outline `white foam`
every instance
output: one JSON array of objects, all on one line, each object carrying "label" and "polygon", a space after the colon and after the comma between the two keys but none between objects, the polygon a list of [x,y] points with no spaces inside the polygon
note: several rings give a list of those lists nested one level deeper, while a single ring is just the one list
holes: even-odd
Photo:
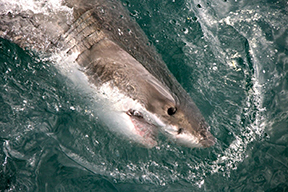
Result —
[{"label": "white foam", "polygon": [[36,1],[38,0],[2,0],[0,3],[0,12],[1,14],[5,14],[8,12],[17,13],[25,11],[30,11],[36,14],[36,13],[40,13],[50,15],[51,11],[55,12],[64,11],[68,13],[72,14],[72,9],[62,4],[62,0]]},{"label": "white foam", "polygon": [[[235,134],[235,139],[218,157],[211,165],[212,167],[212,173],[218,173],[220,169],[227,175],[229,176],[230,170],[237,169],[238,163],[243,161],[246,157],[247,147],[258,136],[262,134],[265,128],[266,123],[265,118],[265,109],[263,105],[264,96],[262,87],[265,79],[260,72],[263,71],[262,66],[261,52],[263,48],[272,50],[271,43],[266,40],[261,28],[256,22],[263,18],[262,14],[258,14],[260,10],[252,10],[247,9],[229,13],[228,9],[224,11],[226,14],[216,12],[211,6],[206,6],[201,8],[197,8],[196,4],[206,5],[205,1],[197,0],[187,1],[188,8],[195,13],[201,26],[202,32],[204,33],[205,41],[210,44],[210,48],[218,61],[224,65],[228,65],[231,69],[238,71],[243,70],[247,74],[251,73],[249,68],[247,69],[242,69],[237,64],[236,59],[241,57],[245,58],[246,56],[234,50],[233,51],[224,49],[219,39],[219,29],[221,24],[232,26],[238,33],[242,35],[248,40],[250,47],[249,53],[253,59],[253,66],[254,72],[251,76],[253,85],[246,96],[245,102],[243,107],[248,110],[245,115],[248,120],[251,112],[256,113],[255,118],[239,135]],[[189,44],[183,35],[183,40],[188,47]],[[221,5],[214,5],[217,12],[217,6],[222,7]],[[203,168],[207,166],[207,164],[202,164]],[[195,46],[190,48],[195,50]],[[240,25],[243,23],[248,25]],[[247,29],[243,27],[249,27]]]}]

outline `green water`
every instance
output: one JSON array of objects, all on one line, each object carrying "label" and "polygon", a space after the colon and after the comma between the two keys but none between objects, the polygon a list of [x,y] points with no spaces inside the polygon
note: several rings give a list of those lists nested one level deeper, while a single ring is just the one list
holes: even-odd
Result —
[{"label": "green water", "polygon": [[189,93],[211,126],[211,132],[217,139],[216,145],[207,149],[190,149],[170,143],[160,136],[160,144],[152,149],[146,149],[135,146],[111,133],[99,119],[93,115],[89,99],[50,63],[41,59],[37,54],[22,50],[16,45],[6,40],[0,39],[0,143],[0,191],[288,191],[288,67],[288,21],[286,1],[200,1],[181,0],[169,1],[141,1],[131,0],[122,2],[143,29],[177,79]]}]

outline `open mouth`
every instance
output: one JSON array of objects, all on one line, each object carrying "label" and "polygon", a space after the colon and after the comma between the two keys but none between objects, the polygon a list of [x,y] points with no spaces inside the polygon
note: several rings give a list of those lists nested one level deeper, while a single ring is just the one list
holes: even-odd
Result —
[{"label": "open mouth", "polygon": [[145,119],[143,114],[139,111],[131,109],[130,109],[125,113],[129,116],[132,123],[134,127],[136,134],[142,138],[142,139],[141,143],[146,147],[151,148],[157,145],[157,141],[156,141],[158,133],[157,128],[156,126],[151,123],[150,123]]}]

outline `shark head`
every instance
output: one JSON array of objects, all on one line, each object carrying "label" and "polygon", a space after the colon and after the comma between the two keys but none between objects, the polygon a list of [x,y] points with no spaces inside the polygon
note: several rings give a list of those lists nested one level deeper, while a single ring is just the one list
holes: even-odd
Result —
[{"label": "shark head", "polygon": [[155,79],[151,78],[148,81],[146,78],[147,87],[149,87],[149,91],[146,92],[145,97],[150,99],[146,100],[145,106],[147,111],[152,115],[151,119],[158,119],[153,122],[162,122],[158,124],[159,129],[173,141],[178,144],[188,147],[194,148],[195,147],[209,147],[215,144],[215,139],[209,131],[210,128],[206,122],[204,118],[197,107],[192,100],[184,90],[179,89],[174,93],[165,86]]},{"label": "shark head", "polygon": [[182,101],[177,98],[177,100],[173,99],[168,99],[167,94],[165,95],[158,93],[157,100],[155,97],[149,104],[148,110],[152,113],[156,114],[159,119],[163,124],[161,131],[166,135],[173,141],[178,144],[188,147],[193,148],[197,147],[204,148],[214,145],[215,139],[209,131],[210,128],[206,122],[198,109],[190,98],[186,98]]},{"label": "shark head", "polygon": [[[159,131],[165,134],[173,142],[187,147],[194,148],[196,147],[201,148],[205,148],[214,145],[215,139],[209,131],[210,128],[204,119],[204,118],[197,107],[189,97],[182,99],[169,93],[162,85],[150,78],[146,83],[146,87],[147,91],[142,95],[142,102],[139,102],[138,105],[125,105],[129,108],[124,109],[132,122],[136,130],[142,130],[145,134],[141,133],[147,138],[143,139],[152,147],[151,143],[157,144],[156,140],[157,132]],[[146,101],[143,101],[144,97]]]},{"label": "shark head", "polygon": [[[196,147],[210,147],[215,143],[215,139],[209,131],[209,126],[208,126],[199,110],[190,97],[171,74],[166,76],[160,73],[158,78],[150,72],[139,62],[115,43],[108,39],[104,39],[90,50],[94,53],[92,59],[85,62],[91,64],[85,69],[87,74],[91,77],[90,80],[101,89],[103,89],[102,93],[107,96],[111,107],[107,110],[110,115],[107,121],[113,127],[134,141],[150,148],[156,145],[157,133],[161,132],[168,136],[171,140],[181,145],[193,148]],[[164,79],[171,79],[170,83],[165,83]],[[98,81],[102,85],[97,85]]]}]

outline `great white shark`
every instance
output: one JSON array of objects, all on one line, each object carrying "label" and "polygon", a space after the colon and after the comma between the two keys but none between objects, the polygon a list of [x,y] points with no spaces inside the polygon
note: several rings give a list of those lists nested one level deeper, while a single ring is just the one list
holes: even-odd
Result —
[{"label": "great white shark", "polygon": [[147,147],[157,146],[157,135],[159,131],[167,135],[169,139],[187,147],[210,147],[215,143],[215,139],[209,131],[209,127],[199,110],[190,97],[173,76],[137,23],[130,17],[128,12],[119,1],[109,0],[61,0],[61,6],[68,9],[50,10],[45,12],[21,9],[8,9],[6,4],[7,0],[0,0],[0,37],[13,41],[21,47],[44,53],[54,53],[63,49],[68,55],[75,55],[75,60],[81,73],[87,78],[87,82],[102,98],[101,102],[106,101],[102,106],[107,109],[103,118],[108,126],[115,127],[122,134],[128,136],[131,140]]}]

